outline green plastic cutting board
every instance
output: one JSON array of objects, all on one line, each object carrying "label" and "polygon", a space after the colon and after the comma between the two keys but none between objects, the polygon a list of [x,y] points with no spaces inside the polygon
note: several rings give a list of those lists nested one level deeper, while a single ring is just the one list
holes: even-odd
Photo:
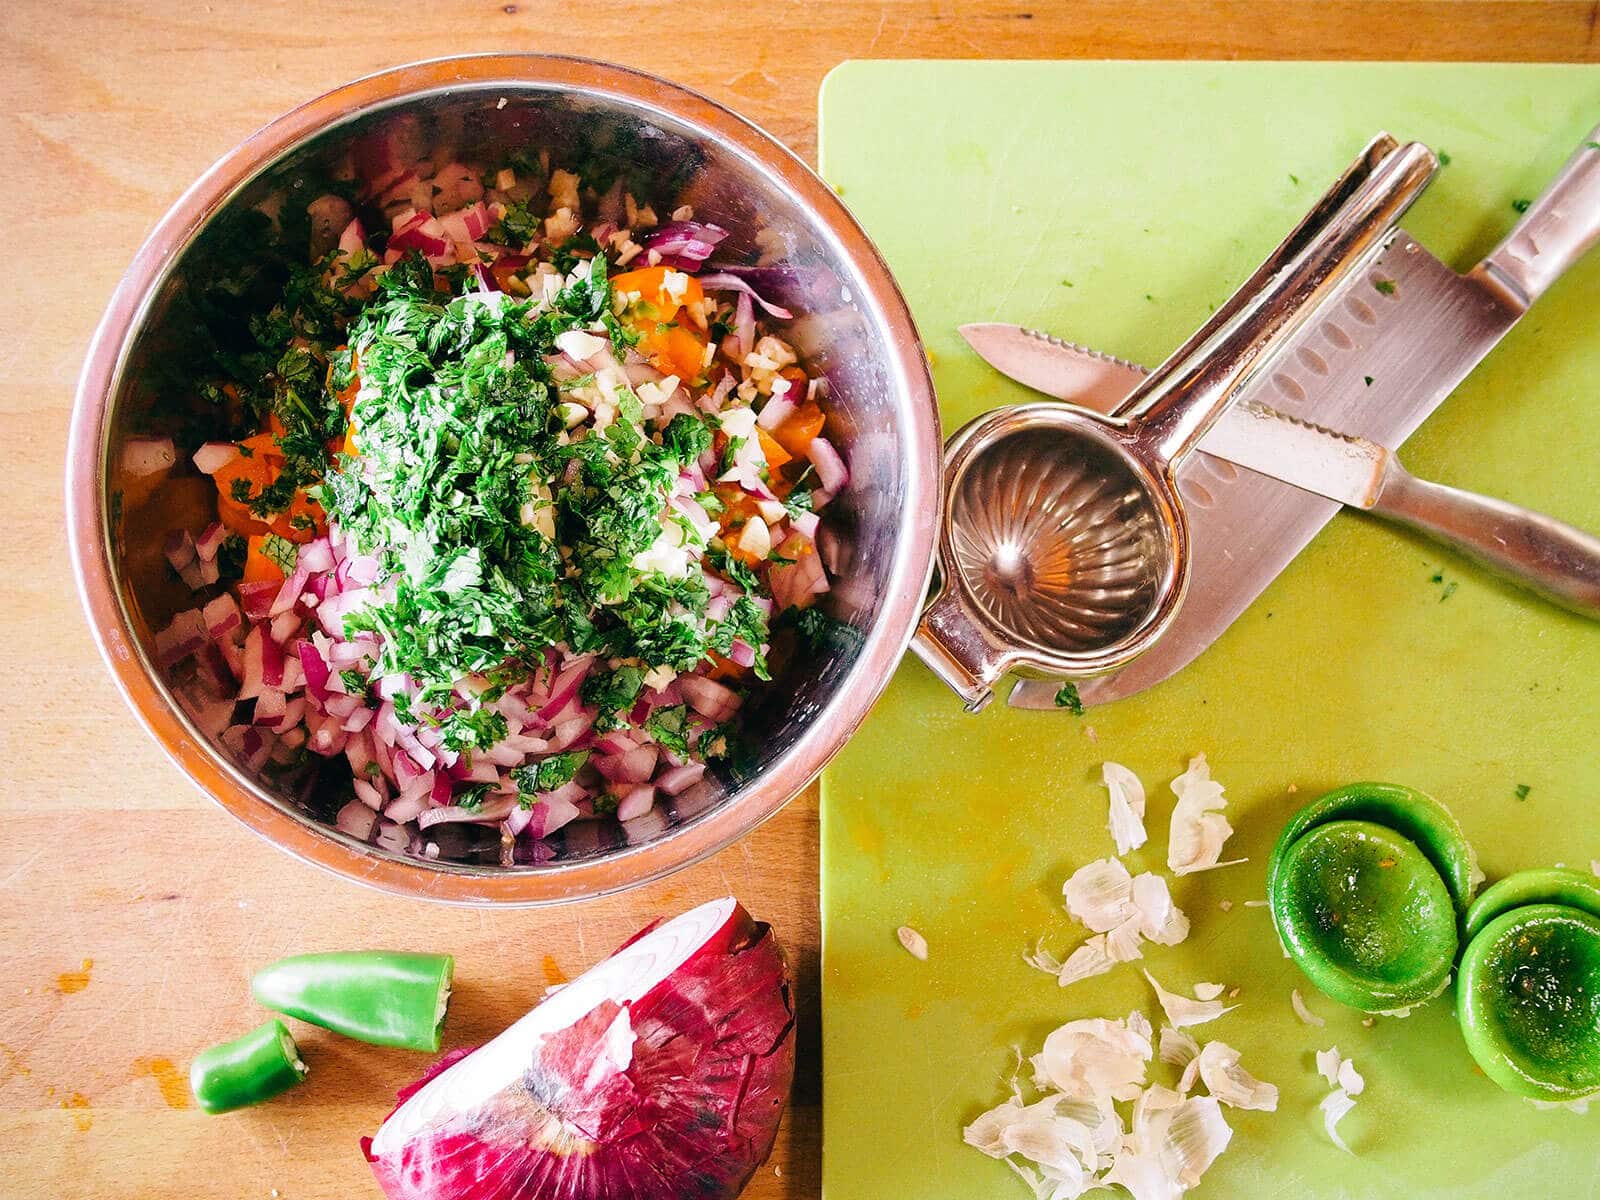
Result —
[{"label": "green plastic cutting board", "polygon": [[[1129,865],[1164,870],[1171,778],[1200,750],[1228,790],[1233,853],[1249,863],[1173,883],[1194,931],[1180,948],[1151,947],[1144,964],[1170,989],[1210,980],[1241,988],[1240,1009],[1193,1032],[1238,1046],[1246,1067],[1283,1090],[1277,1113],[1227,1111],[1235,1141],[1197,1189],[1201,1197],[1600,1197],[1600,1113],[1541,1112],[1500,1092],[1472,1067],[1447,995],[1406,1020],[1362,1021],[1316,994],[1280,952],[1262,898],[1266,854],[1289,811],[1329,787],[1364,777],[1408,782],[1443,798],[1461,818],[1491,879],[1519,868],[1600,857],[1600,627],[1527,598],[1467,562],[1362,516],[1340,515],[1207,655],[1159,688],[1082,718],[993,707],[975,718],[910,658],[866,726],[826,775],[823,808],[825,1190],[829,1200],[1023,1197],[1024,1185],[960,1141],[963,1124],[1002,1099],[1017,1045],[1032,1053],[1048,1030],[1073,1017],[1159,1012],[1144,979],[1130,966],[1064,990],[1020,959],[1037,937],[1063,951],[1085,935],[1059,907],[1062,880],[1080,864],[1112,853],[1098,764],[1109,757],[1134,768],[1149,789],[1151,841]],[[881,247],[906,292],[932,356],[947,432],[986,408],[1030,398],[979,364],[954,331],[960,321],[1006,319],[1038,325],[1142,362],[1156,363],[1244,278],[1375,131],[1426,142],[1451,157],[1405,226],[1444,259],[1466,267],[1496,241],[1600,115],[1600,72],[1585,67],[1377,65],[856,62],[835,70],[822,89],[821,168]],[[1565,278],[1404,448],[1412,470],[1600,528],[1600,252]],[[1355,1059],[1369,1085],[1342,1127],[1356,1155],[1335,1149],[1321,1130],[1312,1052],[1333,1044]],[[1310,1029],[1291,1015],[1290,989],[1300,986],[1328,1025]],[[914,960],[894,938],[903,923],[927,936],[928,961]]]}]

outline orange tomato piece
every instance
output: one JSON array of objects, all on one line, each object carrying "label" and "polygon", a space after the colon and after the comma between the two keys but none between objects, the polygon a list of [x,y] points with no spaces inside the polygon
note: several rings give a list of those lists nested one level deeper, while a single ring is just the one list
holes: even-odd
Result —
[{"label": "orange tomato piece", "polygon": [[709,678],[715,680],[737,679],[743,676],[748,669],[714,651],[710,651],[707,656],[714,664],[712,668],[704,674]]},{"label": "orange tomato piece", "polygon": [[657,325],[654,331],[645,334],[640,346],[648,354],[650,363],[655,369],[688,382],[696,381],[705,373],[704,354],[706,342],[690,329],[680,325]]},{"label": "orange tomato piece", "polygon": [[247,553],[242,576],[242,582],[276,581],[284,579],[284,574],[278,563],[264,553],[266,534],[255,534],[247,538]]},{"label": "orange tomato piece", "polygon": [[269,526],[271,531],[292,542],[299,544],[307,543],[326,531],[326,518],[324,510],[301,488],[296,491],[288,506],[283,512],[275,514]]},{"label": "orange tomato piece", "polygon": [[825,416],[816,404],[808,401],[801,405],[773,431],[773,438],[794,457],[805,457],[811,441],[821,434],[825,421]]},{"label": "orange tomato piece", "polygon": [[774,472],[793,460],[792,455],[779,443],[764,430],[758,426],[756,431],[769,468]]},{"label": "orange tomato piece", "polygon": [[703,289],[694,276],[676,272],[688,281],[676,296],[664,287],[670,267],[656,266],[625,272],[610,279],[614,294],[637,293],[641,302],[650,306],[654,311],[648,315],[658,321],[669,321],[682,307],[699,303],[704,297]]},{"label": "orange tomato piece", "polygon": [[266,432],[254,435],[238,443],[246,457],[253,457],[257,459],[283,459],[283,454],[277,439],[283,429],[274,414],[268,424],[277,423],[279,429],[275,432]]},{"label": "orange tomato piece", "polygon": [[[213,473],[212,478],[217,488],[219,519],[233,531],[241,534],[266,533],[268,525],[254,516],[249,507],[248,498],[258,495],[278,475],[275,463],[283,460],[261,453],[246,455],[242,453]],[[241,482],[247,498],[243,501],[235,496],[235,485]]]}]

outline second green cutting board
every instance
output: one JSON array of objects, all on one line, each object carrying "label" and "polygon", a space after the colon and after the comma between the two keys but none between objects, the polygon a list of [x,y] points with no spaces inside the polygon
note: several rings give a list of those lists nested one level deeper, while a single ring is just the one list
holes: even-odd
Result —
[{"label": "second green cutting board", "polygon": [[[1061,882],[1081,864],[1113,853],[1098,765],[1109,757],[1133,768],[1148,788],[1150,843],[1126,861],[1164,874],[1171,778],[1200,750],[1226,786],[1239,866],[1174,882],[1194,929],[1182,947],[1151,947],[1144,965],[1174,990],[1208,979],[1240,988],[1240,1009],[1193,1032],[1240,1048],[1245,1066],[1283,1091],[1277,1113],[1227,1111],[1235,1140],[1194,1194],[1234,1199],[1600,1197],[1600,1113],[1540,1112],[1501,1093],[1475,1070],[1459,1038],[1449,993],[1409,1019],[1374,1024],[1319,997],[1282,957],[1261,898],[1267,849],[1295,804],[1353,778],[1397,779],[1438,794],[1460,815],[1492,878],[1523,867],[1600,859],[1600,627],[1546,607],[1426,543],[1349,514],[1336,520],[1206,656],[1163,686],[1082,719],[993,708],[973,718],[915,661],[905,663],[872,718],[825,776],[823,817],[825,1190],[828,1200],[988,1200],[1029,1194],[1003,1167],[961,1144],[962,1125],[1003,1098],[1016,1046],[1031,1054],[1051,1028],[1075,1017],[1159,1011],[1134,967],[1063,989],[1020,959],[1038,937],[1059,953],[1086,936],[1060,909]],[[822,91],[821,168],[880,245],[907,294],[933,359],[947,433],[983,409],[1031,398],[980,365],[954,332],[961,321],[1004,319],[1036,324],[1147,364],[1161,359],[1254,267],[1375,131],[1427,142],[1451,160],[1404,224],[1442,258],[1463,267],[1487,251],[1600,115],[1600,73],[1591,68],[1271,64],[858,63],[836,69]],[[1600,253],[1566,277],[1404,448],[1418,474],[1508,498],[1600,530]],[[1342,1127],[1356,1154],[1338,1151],[1321,1130],[1313,1052],[1334,1045],[1355,1059],[1369,1086]],[[894,939],[903,923],[927,936],[928,961],[914,960]],[[1308,1028],[1289,1009],[1296,986],[1327,1025]]]}]

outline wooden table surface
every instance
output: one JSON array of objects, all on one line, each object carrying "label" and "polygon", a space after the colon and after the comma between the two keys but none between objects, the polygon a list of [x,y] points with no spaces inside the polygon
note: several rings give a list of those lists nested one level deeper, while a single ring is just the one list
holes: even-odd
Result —
[{"label": "wooden table surface", "polygon": [[0,544],[0,758],[8,772],[0,862],[0,1194],[47,1197],[352,1197],[376,1194],[356,1146],[425,1059],[309,1033],[303,1041],[314,1074],[280,1103],[219,1119],[191,1108],[184,1073],[195,1051],[258,1023],[245,983],[253,967],[286,953],[384,943],[453,951],[460,960],[448,1044],[478,1043],[514,1018],[551,982],[581,970],[650,918],[731,891],[779,930],[799,972],[801,1074],[776,1152],[746,1194],[755,1198],[816,1196],[820,1167],[818,807],[814,788],[757,833],[703,865],[625,896],[548,911],[459,911],[381,896],[300,865],[256,839],[197,793],[144,736],[118,698],[93,648],[73,593],[60,510],[68,407],[84,347],[122,268],[159,214],[210,161],[274,115],[349,78],[418,58],[477,51],[551,51],[614,59],[670,76],[744,112],[807,157],[814,157],[816,88],[829,68],[849,57],[1129,57],[1600,60],[1600,2],[1110,2],[802,0],[719,4],[450,0],[392,6],[372,0],[304,6],[258,2],[10,0],[0,12],[0,216],[16,285],[0,293],[0,508],[11,522]]}]

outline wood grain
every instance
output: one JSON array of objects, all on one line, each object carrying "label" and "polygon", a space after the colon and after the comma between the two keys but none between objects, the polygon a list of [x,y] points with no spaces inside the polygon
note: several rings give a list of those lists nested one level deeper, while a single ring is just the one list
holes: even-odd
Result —
[{"label": "wood grain", "polygon": [[61,520],[61,468],[74,375],[101,308],[141,237],[177,193],[241,136],[298,102],[355,76],[411,59],[474,51],[553,51],[609,58],[669,75],[745,112],[808,157],[815,154],[815,92],[826,71],[848,57],[1130,57],[1600,60],[1600,3],[1182,0],[1166,4],[884,1],[590,5],[450,0],[398,7],[371,0],[319,5],[154,1],[137,5],[13,0],[0,14],[0,161],[10,167],[0,215],[17,268],[0,296],[0,508],[10,519],[0,550],[0,757],[10,772],[0,803],[8,834],[0,850],[0,1001],[10,1016],[0,1037],[0,1135],[8,1195],[50,1197],[342,1197],[374,1194],[354,1141],[381,1119],[393,1089],[419,1071],[418,1057],[306,1034],[312,1080],[279,1103],[222,1119],[188,1109],[181,1075],[195,1050],[257,1022],[245,988],[250,969],[283,953],[378,943],[453,950],[461,961],[448,1038],[453,1045],[480,1042],[515,1016],[560,975],[576,973],[653,915],[731,891],[775,924],[797,962],[801,1016],[801,1077],[776,1153],[747,1193],[758,1200],[817,1195],[819,1174],[817,800],[811,791],[753,836],[701,866],[631,895],[545,912],[456,911],[379,896],[303,867],[258,841],[199,796],[133,724],[98,661],[74,600]]}]

